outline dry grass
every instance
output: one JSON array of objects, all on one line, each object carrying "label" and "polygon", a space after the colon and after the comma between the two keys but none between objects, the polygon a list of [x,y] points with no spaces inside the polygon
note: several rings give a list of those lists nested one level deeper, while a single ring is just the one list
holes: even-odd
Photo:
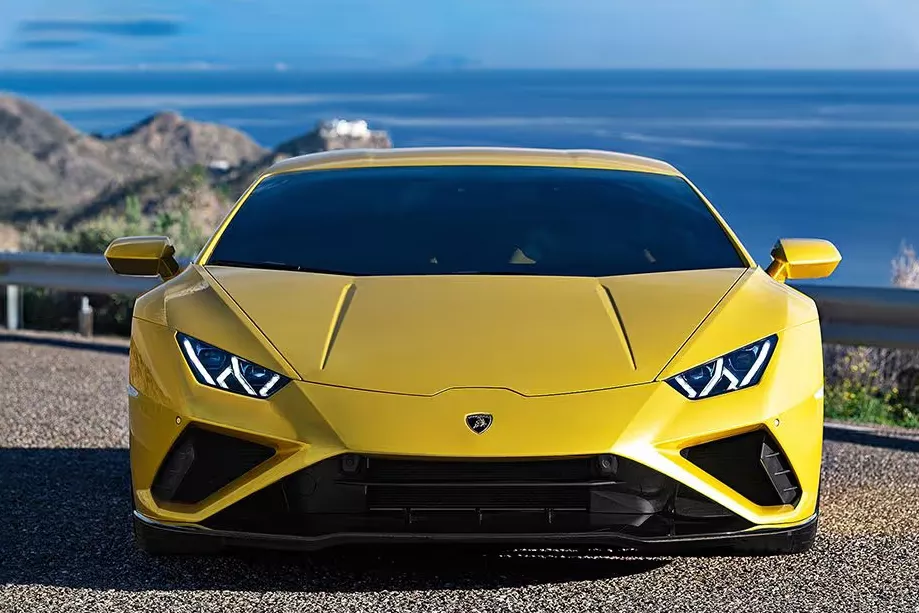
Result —
[{"label": "dry grass", "polygon": [[0,251],[18,251],[20,248],[20,234],[18,230],[11,225],[0,222]]}]

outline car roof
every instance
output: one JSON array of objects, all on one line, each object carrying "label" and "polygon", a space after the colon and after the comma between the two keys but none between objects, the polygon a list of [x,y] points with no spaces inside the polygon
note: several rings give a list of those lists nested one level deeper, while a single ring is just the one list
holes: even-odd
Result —
[{"label": "car roof", "polygon": [[285,159],[276,163],[265,171],[265,175],[270,175],[303,170],[398,166],[451,166],[474,165],[563,167],[621,170],[683,176],[678,170],[666,162],[636,155],[597,150],[575,150],[497,147],[433,147],[429,148],[357,149],[344,149],[310,154]]}]

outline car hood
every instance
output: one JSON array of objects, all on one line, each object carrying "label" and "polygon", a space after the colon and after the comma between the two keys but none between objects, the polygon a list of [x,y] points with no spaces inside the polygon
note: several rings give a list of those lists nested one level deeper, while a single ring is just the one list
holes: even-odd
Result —
[{"label": "car hood", "polygon": [[464,275],[385,277],[351,277],[323,274],[209,266],[207,270],[305,381],[368,390],[429,396],[450,388],[471,387],[507,388],[523,395],[551,395],[652,382],[740,277],[745,268],[658,273],[604,278]]}]

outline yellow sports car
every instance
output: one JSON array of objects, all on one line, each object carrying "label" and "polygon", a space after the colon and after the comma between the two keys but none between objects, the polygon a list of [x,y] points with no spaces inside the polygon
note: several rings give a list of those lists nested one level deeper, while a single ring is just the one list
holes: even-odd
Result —
[{"label": "yellow sports car", "polygon": [[464,542],[505,546],[596,545],[643,553],[791,553],[808,549],[816,534],[822,441],[823,381],[820,325],[815,304],[783,281],[829,276],[841,257],[826,240],[779,240],[767,270],[759,267],[706,199],[678,170],[661,161],[609,152],[482,148],[433,148],[329,152],[279,161],[252,184],[191,264],[181,270],[167,237],[134,237],[115,240],[104,254],[118,274],[158,275],[166,281],[136,300],[130,350],[130,447],[136,541],[150,553],[211,552],[242,546],[312,549],[338,544]]}]

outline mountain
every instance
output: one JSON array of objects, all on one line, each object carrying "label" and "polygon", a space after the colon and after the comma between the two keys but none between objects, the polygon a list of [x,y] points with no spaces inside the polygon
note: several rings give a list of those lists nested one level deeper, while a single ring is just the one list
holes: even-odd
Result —
[{"label": "mountain", "polygon": [[263,158],[268,152],[243,133],[228,127],[188,120],[174,113],[159,113],[112,137],[98,137],[80,132],[55,115],[25,100],[9,96],[0,96],[0,220],[17,221],[72,213],[92,204],[104,193],[131,182],[174,172],[189,166],[222,163],[231,166]]},{"label": "mountain", "polygon": [[238,196],[265,168],[279,159],[332,149],[393,147],[387,132],[368,129],[366,122],[337,120],[318,122],[312,129],[285,142],[272,151],[261,146],[244,133],[222,125],[189,120],[174,112],[159,112],[109,137],[84,134],[57,116],[21,98],[0,95],[0,250],[16,248],[17,227],[34,220],[49,221],[67,226],[122,209],[129,198],[136,197],[147,215],[191,206],[193,219],[209,231]]},{"label": "mountain", "polygon": [[224,126],[187,120],[174,112],[161,112],[141,121],[123,132],[105,141],[118,155],[133,159],[143,160],[146,165],[157,164],[163,165],[167,170],[180,168],[197,164],[206,165],[223,162],[231,166],[261,158],[268,152],[242,132]]}]

